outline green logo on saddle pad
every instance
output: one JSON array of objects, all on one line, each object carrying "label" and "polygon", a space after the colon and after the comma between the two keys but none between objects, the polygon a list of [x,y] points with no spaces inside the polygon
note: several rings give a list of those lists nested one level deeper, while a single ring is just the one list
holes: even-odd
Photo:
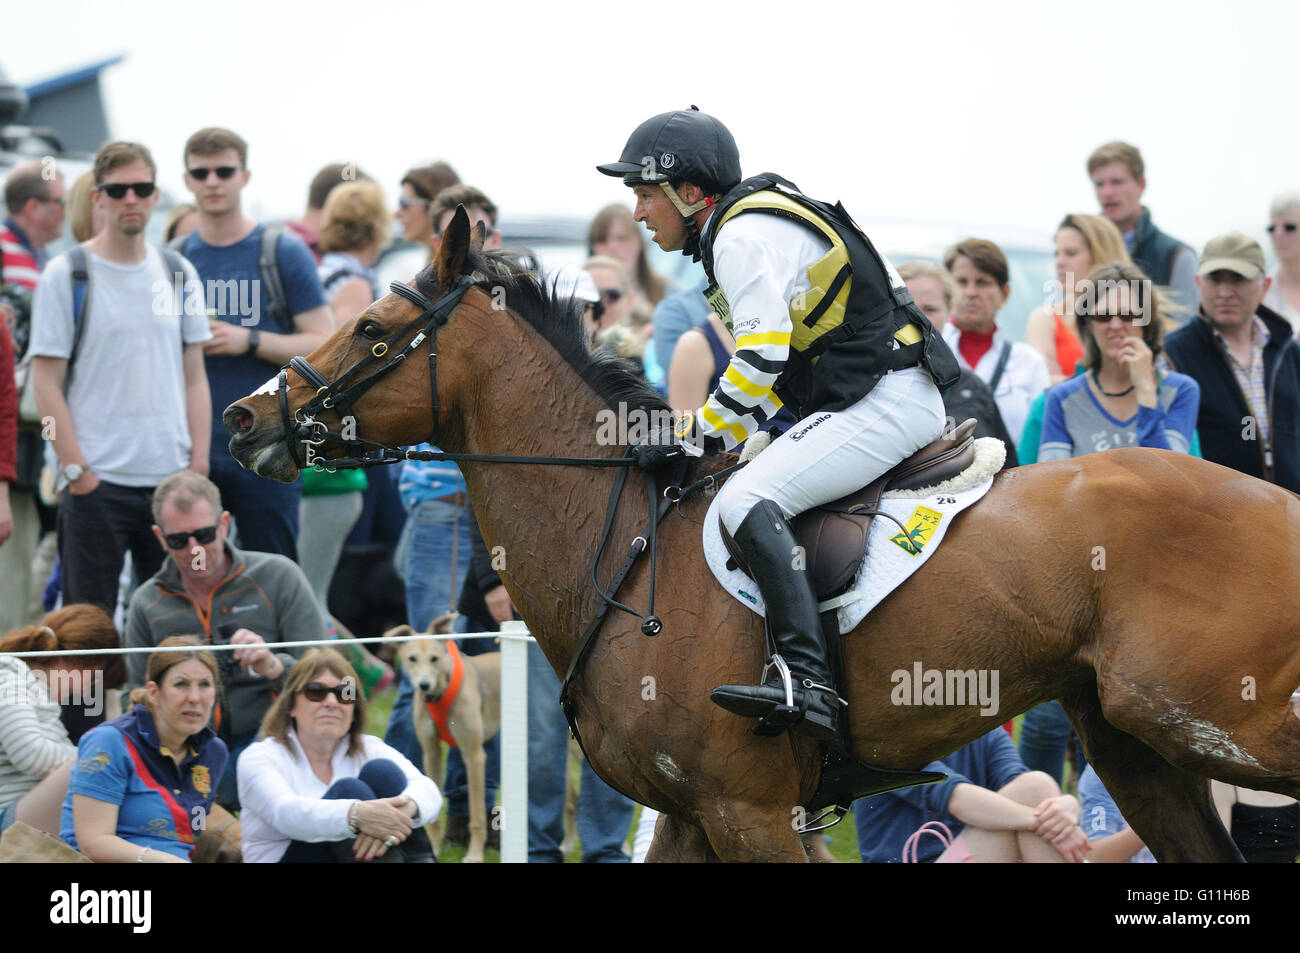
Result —
[{"label": "green logo on saddle pad", "polygon": [[939,512],[924,506],[918,506],[905,524],[905,532],[899,531],[889,540],[911,555],[918,555],[931,538],[941,522],[943,515]]}]

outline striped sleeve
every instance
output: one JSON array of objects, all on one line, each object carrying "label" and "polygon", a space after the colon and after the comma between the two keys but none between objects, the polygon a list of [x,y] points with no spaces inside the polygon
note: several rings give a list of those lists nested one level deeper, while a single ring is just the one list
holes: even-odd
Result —
[{"label": "striped sleeve", "polygon": [[715,257],[715,273],[730,306],[737,348],[714,393],[697,415],[707,449],[731,449],[744,440],[781,409],[782,403],[772,390],[788,360],[792,328],[789,305],[798,264],[767,241],[749,234],[727,241],[726,229],[719,234]]},{"label": "striped sleeve", "polygon": [[[41,779],[75,755],[76,751],[57,716],[57,707],[50,703],[42,687],[31,678],[25,665],[17,660],[9,659],[0,668],[0,804],[10,800],[9,794],[20,795],[33,786],[32,779]],[[49,709],[43,719],[39,708]]]}]

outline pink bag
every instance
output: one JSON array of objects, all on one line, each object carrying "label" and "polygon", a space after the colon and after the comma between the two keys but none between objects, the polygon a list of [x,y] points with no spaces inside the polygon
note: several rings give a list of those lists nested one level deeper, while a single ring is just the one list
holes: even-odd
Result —
[{"label": "pink bag", "polygon": [[974,862],[972,853],[961,836],[954,838],[949,828],[941,822],[929,821],[916,830],[907,840],[902,850],[902,862],[907,863],[917,863],[917,848],[922,835],[929,834],[936,837],[944,844],[945,850],[934,863],[970,863]]}]

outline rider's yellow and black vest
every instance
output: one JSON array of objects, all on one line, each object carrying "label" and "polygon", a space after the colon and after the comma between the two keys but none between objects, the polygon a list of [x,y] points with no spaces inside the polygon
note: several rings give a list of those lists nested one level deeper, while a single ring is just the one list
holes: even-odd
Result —
[{"label": "rider's yellow and black vest", "polygon": [[789,304],[793,329],[788,360],[772,390],[799,419],[819,410],[839,411],[865,397],[888,370],[918,365],[925,367],[941,390],[953,385],[960,371],[952,352],[915,303],[895,269],[876,250],[840,204],[832,206],[803,195],[787,180],[770,172],[744,180],[724,195],[701,231],[699,252],[710,286],[704,291],[712,308],[731,329],[733,317],[713,270],[713,243],[718,232],[736,215],[751,213],[773,214],[798,223],[823,235],[832,248],[806,271],[811,289]]}]

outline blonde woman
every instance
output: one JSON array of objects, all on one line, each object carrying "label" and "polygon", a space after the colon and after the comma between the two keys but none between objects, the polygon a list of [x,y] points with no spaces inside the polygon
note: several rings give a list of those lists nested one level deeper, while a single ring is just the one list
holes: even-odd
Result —
[{"label": "blonde woman", "polygon": [[1073,376],[1077,363],[1083,356],[1082,336],[1074,312],[1075,286],[1096,266],[1115,263],[1129,263],[1130,258],[1119,230],[1104,215],[1068,214],[1056,230],[1054,263],[1061,300],[1044,305],[1032,312],[1028,320],[1026,340],[1041,353],[1047,362],[1052,385]]}]

